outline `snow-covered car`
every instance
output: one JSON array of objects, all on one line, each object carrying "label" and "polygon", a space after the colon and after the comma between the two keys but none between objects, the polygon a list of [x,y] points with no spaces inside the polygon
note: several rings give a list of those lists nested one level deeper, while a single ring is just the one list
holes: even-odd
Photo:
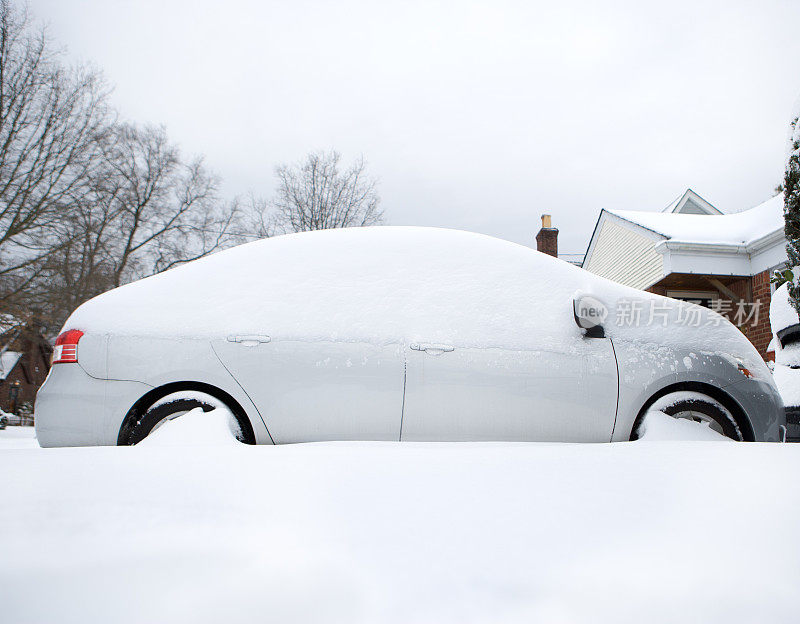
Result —
[{"label": "snow-covered car", "polygon": [[80,306],[67,321],[54,350],[54,365],[36,400],[37,439],[44,446],[133,444],[162,423],[200,405],[206,411],[222,402],[232,413],[240,439],[251,444],[336,440],[472,441],[477,440],[601,442],[635,439],[640,421],[653,404],[670,415],[696,420],[731,438],[775,442],[782,434],[785,413],[770,372],[747,338],[720,316],[704,308],[625,287],[523,246],[473,233],[432,228],[378,227],[321,231],[276,237],[243,245],[107,292]]},{"label": "snow-covered car", "polygon": [[772,346],[775,354],[774,378],[785,405],[788,435],[787,440],[795,442],[800,440],[800,319],[797,312],[789,302],[787,285],[785,284],[776,289],[770,304],[770,322],[773,335]]}]

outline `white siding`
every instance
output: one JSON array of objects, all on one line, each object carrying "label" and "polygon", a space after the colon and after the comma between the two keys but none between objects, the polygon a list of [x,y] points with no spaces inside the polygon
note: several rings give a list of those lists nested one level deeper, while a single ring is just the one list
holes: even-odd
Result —
[{"label": "white siding", "polygon": [[593,250],[585,269],[591,272],[622,284],[637,288],[645,288],[657,281],[663,276],[663,256],[655,251],[654,246],[656,241],[649,238],[606,218],[601,224]]},{"label": "white siding", "polygon": [[681,208],[678,212],[685,214],[696,214],[705,215],[710,213],[701,207],[696,202],[691,199],[688,199]]}]

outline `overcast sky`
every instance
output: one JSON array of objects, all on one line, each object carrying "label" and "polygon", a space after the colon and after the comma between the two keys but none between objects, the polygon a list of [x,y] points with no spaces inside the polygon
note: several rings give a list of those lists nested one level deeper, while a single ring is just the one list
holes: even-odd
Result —
[{"label": "overcast sky", "polygon": [[560,233],[560,252],[584,252],[600,208],[659,210],[689,187],[724,211],[739,211],[767,199],[781,178],[788,121],[800,93],[800,3],[795,0],[751,2],[438,2],[195,0],[30,0],[31,13],[49,23],[52,34],[74,58],[96,64],[115,87],[113,100],[127,119],[164,124],[186,153],[201,153],[226,182],[226,193],[272,193],[274,164],[298,160],[310,150],[336,148],[348,159],[362,153],[378,179],[388,223],[462,228],[532,245],[543,213],[551,213]]}]

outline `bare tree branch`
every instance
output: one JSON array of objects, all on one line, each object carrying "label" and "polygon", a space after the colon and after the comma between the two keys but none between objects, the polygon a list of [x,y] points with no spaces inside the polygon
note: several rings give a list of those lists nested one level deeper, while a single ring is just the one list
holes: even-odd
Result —
[{"label": "bare tree branch", "polygon": [[269,233],[292,232],[325,229],[374,225],[383,222],[383,214],[379,207],[380,200],[377,190],[377,181],[366,174],[366,162],[360,157],[348,169],[340,170],[341,155],[336,151],[311,153],[302,163],[291,165],[279,165],[275,171],[278,182],[277,193],[273,201],[263,207],[260,214],[260,222],[270,226],[264,230]]},{"label": "bare tree branch", "polygon": [[22,296],[45,272],[46,258],[64,248],[61,224],[70,220],[76,199],[86,191],[88,177],[97,163],[95,137],[108,123],[111,114],[106,104],[107,88],[99,72],[83,67],[66,69],[59,62],[59,55],[50,47],[45,29],[35,30],[25,9],[16,9],[9,0],[0,0],[0,300],[4,305]]}]

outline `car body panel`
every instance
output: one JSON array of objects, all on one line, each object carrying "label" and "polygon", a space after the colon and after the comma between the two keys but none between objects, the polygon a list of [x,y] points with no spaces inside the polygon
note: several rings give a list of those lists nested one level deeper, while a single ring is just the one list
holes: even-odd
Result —
[{"label": "car body panel", "polygon": [[332,440],[399,440],[403,401],[404,371],[405,367],[401,345],[378,345],[344,342],[280,340],[259,343],[235,342],[227,340],[214,341],[213,349],[225,366],[239,382],[262,412],[274,442],[281,443]]},{"label": "car body panel", "polygon": [[154,388],[177,383],[202,383],[218,388],[232,397],[244,410],[252,424],[257,443],[271,443],[272,439],[258,409],[239,383],[221,363],[214,352],[208,340],[183,338],[174,339],[142,336],[112,336],[109,340],[108,374],[110,379],[128,379],[141,381]]},{"label": "car body panel", "polygon": [[[207,340],[157,338],[145,336],[96,336],[87,332],[81,339],[78,350],[79,364],[58,364],[52,367],[47,379],[37,395],[36,421],[49,445],[56,445],[57,435],[64,435],[65,445],[116,445],[123,419],[135,403],[150,390],[170,384],[191,382],[210,385],[230,395],[244,410],[253,428],[257,443],[272,443],[271,437],[256,407],[238,383],[218,360]],[[103,367],[98,361],[107,362],[105,378],[92,376],[86,371],[92,371],[99,375]],[[74,435],[66,433],[74,427]]]},{"label": "car body panel", "polygon": [[783,415],[782,403],[766,366],[762,362],[756,379],[747,378],[738,369],[736,357],[730,354],[710,351],[689,347],[679,348],[643,343],[633,340],[615,339],[614,344],[619,365],[619,381],[620,385],[618,413],[612,441],[629,440],[636,419],[652,398],[669,387],[678,387],[682,384],[703,384],[720,391],[736,403],[748,418],[756,440],[763,441],[778,441]]},{"label": "car body panel", "polygon": [[80,338],[79,345],[79,366],[90,376],[99,379],[108,379],[108,344],[109,336],[107,333],[99,334],[88,331]]},{"label": "car body panel", "polygon": [[409,348],[402,439],[411,441],[444,440],[467,441],[488,440],[535,441],[606,442],[610,440],[616,414],[617,374],[613,350],[609,339],[578,338],[569,343],[569,349],[541,351],[475,348],[455,346],[452,351],[424,350],[420,348]]},{"label": "car body panel", "polygon": [[37,439],[41,447],[68,446],[115,445],[124,418],[130,407],[152,387],[142,382],[98,379],[87,374],[82,367],[74,364],[57,364],[52,369],[37,395],[35,406],[35,424]]},{"label": "car body panel", "polygon": [[753,430],[755,441],[776,442],[781,441],[781,429],[786,426],[786,415],[782,399],[775,385],[762,381],[745,379],[726,387],[725,392],[740,405],[744,412],[748,415]]}]

